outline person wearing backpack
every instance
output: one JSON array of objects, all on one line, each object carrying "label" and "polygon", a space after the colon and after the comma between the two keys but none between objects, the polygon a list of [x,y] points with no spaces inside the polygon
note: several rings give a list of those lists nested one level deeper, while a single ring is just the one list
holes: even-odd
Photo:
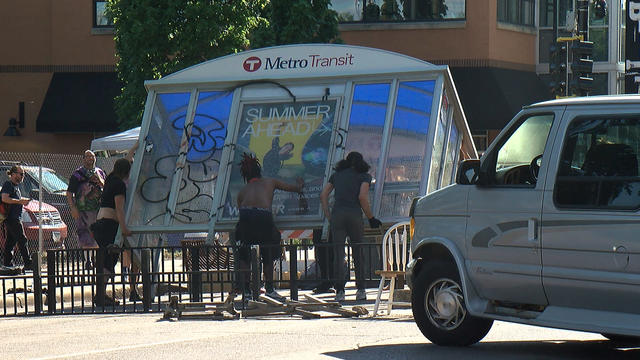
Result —
[{"label": "person wearing backpack", "polygon": [[4,252],[4,265],[8,267],[13,266],[13,249],[17,243],[23,260],[25,270],[33,270],[33,264],[27,246],[27,239],[25,235],[21,217],[22,217],[23,205],[27,205],[31,199],[22,197],[18,185],[24,180],[24,169],[18,165],[13,165],[7,172],[9,179],[2,186],[0,193],[2,202],[9,207],[6,218],[3,223],[6,230],[6,240]]}]

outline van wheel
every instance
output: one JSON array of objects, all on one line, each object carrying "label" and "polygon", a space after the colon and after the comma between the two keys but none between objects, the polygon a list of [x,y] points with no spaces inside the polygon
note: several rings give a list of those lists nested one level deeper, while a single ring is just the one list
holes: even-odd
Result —
[{"label": "van wheel", "polygon": [[600,335],[605,337],[611,341],[618,344],[627,344],[631,345],[631,344],[635,345],[640,344],[640,337],[624,335],[621,335],[604,333]]},{"label": "van wheel", "polygon": [[412,294],[412,308],[414,319],[424,336],[437,345],[448,346],[467,346],[478,342],[488,333],[494,320],[475,317],[468,314],[464,300],[464,294],[461,286],[458,272],[454,265],[441,262],[430,262],[424,267],[417,276]]}]

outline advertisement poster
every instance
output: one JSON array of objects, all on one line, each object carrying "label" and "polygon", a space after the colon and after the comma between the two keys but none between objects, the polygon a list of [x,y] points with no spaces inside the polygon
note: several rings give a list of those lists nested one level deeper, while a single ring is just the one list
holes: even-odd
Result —
[{"label": "advertisement poster", "polygon": [[234,219],[238,217],[237,194],[245,184],[240,172],[239,162],[243,153],[250,153],[256,156],[262,166],[262,176],[276,178],[293,185],[300,176],[305,184],[302,198],[299,194],[275,190],[272,209],[274,216],[318,216],[320,212],[320,202],[319,197],[328,163],[332,130],[336,114],[336,99],[324,101],[310,101],[243,104],[238,123],[238,132],[230,180],[224,207],[223,218]]}]

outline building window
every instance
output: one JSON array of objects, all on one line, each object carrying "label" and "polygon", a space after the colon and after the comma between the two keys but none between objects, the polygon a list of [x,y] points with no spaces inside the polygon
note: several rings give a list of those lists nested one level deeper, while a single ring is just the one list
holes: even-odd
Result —
[{"label": "building window", "polygon": [[497,17],[499,22],[500,22],[518,25],[533,26],[535,25],[535,0],[498,0],[498,6]]},{"label": "building window", "polygon": [[93,5],[93,27],[96,28],[105,28],[105,27],[109,28],[113,27],[113,21],[108,17],[106,13],[107,1],[98,1],[94,0]]},{"label": "building window", "polygon": [[[463,20],[466,15],[466,0],[333,0],[331,3],[331,8],[336,11],[340,22],[389,22],[424,21]],[[365,5],[363,10],[363,2]]]}]

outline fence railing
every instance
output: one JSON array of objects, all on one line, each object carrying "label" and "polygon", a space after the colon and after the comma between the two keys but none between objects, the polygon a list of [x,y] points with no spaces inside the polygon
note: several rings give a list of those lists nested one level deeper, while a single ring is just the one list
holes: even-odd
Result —
[{"label": "fence railing", "polygon": [[[41,274],[39,267],[31,274],[12,276],[0,276],[2,299],[0,316],[58,314],[162,312],[172,296],[176,296],[182,301],[194,302],[207,301],[223,301],[231,290],[235,290],[245,297],[244,280],[249,280],[249,290],[254,294],[259,293],[262,282],[258,249],[251,249],[250,268],[244,269],[235,258],[238,249],[230,246],[195,244],[188,244],[180,247],[163,247],[99,250],[84,250],[52,249],[47,251]],[[301,244],[288,244],[277,247],[281,254],[274,267],[274,283],[276,290],[281,289],[293,300],[298,299],[300,290],[310,290],[326,282],[335,283],[330,266],[333,249],[330,244],[321,243],[313,246]],[[375,270],[381,268],[380,243],[361,243],[358,251],[362,252],[362,269],[367,287],[377,287]],[[352,247],[346,247],[345,274],[344,282],[355,280]],[[110,255],[109,250],[119,258],[113,275],[102,271],[105,257]],[[140,261],[131,263],[131,252],[135,252]]]}]

